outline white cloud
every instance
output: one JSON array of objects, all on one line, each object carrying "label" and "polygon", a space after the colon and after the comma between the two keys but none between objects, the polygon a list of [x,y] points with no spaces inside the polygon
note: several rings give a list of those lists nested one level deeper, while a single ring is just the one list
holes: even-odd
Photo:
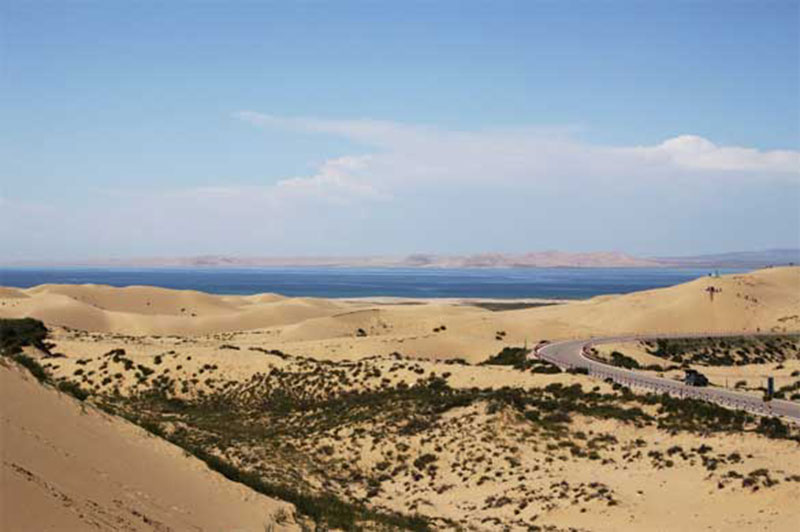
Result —
[{"label": "white cloud", "polygon": [[305,117],[284,117],[248,111],[235,112],[235,117],[255,125],[315,133],[331,134],[344,137],[374,145],[394,145],[404,139],[408,141],[423,134],[425,130],[434,131],[429,128],[416,126],[410,126],[392,122],[363,119],[353,120],[328,120]]},{"label": "white cloud", "polygon": [[[361,172],[369,167],[370,156],[347,156],[331,159],[323,163],[316,173],[309,176],[287,178],[270,185],[247,185],[205,186],[173,190],[159,196],[210,207],[234,204],[238,210],[252,206],[253,208],[266,207],[277,210],[285,210],[302,203],[325,203],[343,205],[364,200],[388,200],[390,196],[377,190],[361,176]],[[146,193],[141,199],[147,198]]]},{"label": "white cloud", "polygon": [[800,152],[788,150],[761,151],[751,148],[731,146],[719,146],[704,138],[693,135],[683,135],[668,140],[654,147],[634,148],[631,153],[642,155],[645,159],[661,161],[688,169],[737,172],[759,172],[785,174],[800,174]]},{"label": "white cloud", "polygon": [[359,174],[368,168],[371,156],[348,156],[336,158],[325,162],[316,174],[310,177],[297,177],[279,181],[276,186],[276,192],[289,196],[309,196],[325,200],[343,203],[353,199],[388,199],[388,195],[377,190]]},{"label": "white cloud", "polygon": [[423,126],[368,120],[326,120],[311,118],[287,118],[248,111],[237,113],[237,117],[262,127],[286,128],[298,131],[338,135],[376,149],[373,153],[334,159],[325,164],[315,176],[284,181],[285,185],[322,195],[349,194],[360,199],[386,197],[404,189],[443,185],[498,185],[528,188],[537,187],[581,186],[592,183],[622,185],[658,181],[687,182],[706,179],[796,181],[800,175],[800,152],[787,150],[763,151],[751,148],[718,145],[701,137],[690,135],[678,136],[653,146],[614,147],[593,145],[577,141],[565,135],[564,130],[526,128],[480,131],[452,131]]},{"label": "white cloud", "polygon": [[87,191],[80,206],[56,197],[45,198],[47,203],[27,205],[7,196],[0,211],[0,247],[8,257],[55,253],[64,256],[231,253],[256,255],[398,253],[419,251],[458,252],[501,250],[617,248],[632,252],[654,246],[672,253],[787,245],[798,240],[796,205],[800,192],[800,152],[788,150],[767,150],[721,145],[697,136],[684,135],[650,146],[606,146],[577,141],[564,129],[523,128],[462,131],[371,120],[329,120],[279,117],[244,111],[236,116],[257,126],[344,137],[356,143],[349,154],[327,160],[308,175],[292,176],[270,183],[244,185],[225,179],[217,186],[199,186],[168,190]]}]

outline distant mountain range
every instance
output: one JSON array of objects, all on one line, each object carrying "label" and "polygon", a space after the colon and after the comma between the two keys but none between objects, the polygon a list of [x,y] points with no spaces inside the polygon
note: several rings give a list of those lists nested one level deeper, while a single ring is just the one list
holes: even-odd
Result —
[{"label": "distant mountain range", "polygon": [[757,268],[774,265],[800,264],[800,249],[772,249],[774,250],[739,252],[733,252],[718,254],[683,257],[664,257],[656,259],[660,264],[669,266],[694,267],[724,267]]},{"label": "distant mountain range", "polygon": [[191,257],[120,259],[111,259],[71,262],[48,263],[18,262],[5,264],[9,266],[47,266],[140,267],[364,267],[453,268],[569,267],[687,267],[710,268],[759,268],[772,265],[800,264],[800,249],[774,249],[772,250],[739,252],[681,257],[637,257],[619,252],[597,252],[575,253],[556,251],[531,252],[522,254],[488,253],[467,255],[414,254],[405,256],[319,257],[239,257],[220,255],[210,255]]}]

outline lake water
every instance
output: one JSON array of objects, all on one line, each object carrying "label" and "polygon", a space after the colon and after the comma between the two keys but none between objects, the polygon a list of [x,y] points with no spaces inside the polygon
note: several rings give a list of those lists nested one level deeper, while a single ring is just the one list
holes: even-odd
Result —
[{"label": "lake water", "polygon": [[[73,284],[95,283],[115,286],[148,285],[178,289],[190,289],[219,294],[249,294],[271,292],[292,296],[343,297],[391,296],[432,298],[443,297],[496,298],[554,298],[577,299],[606,294],[624,293],[679,284],[711,273],[706,269],[666,268],[530,268],[508,269],[411,269],[389,268],[273,268],[243,269],[196,268],[186,269],[162,268],[0,268],[0,285],[24,288],[46,283]],[[720,274],[743,271],[726,269]]]}]

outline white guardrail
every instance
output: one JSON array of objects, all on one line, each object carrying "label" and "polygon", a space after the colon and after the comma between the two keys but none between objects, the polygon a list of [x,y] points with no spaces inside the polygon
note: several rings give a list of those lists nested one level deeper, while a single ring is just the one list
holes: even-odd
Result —
[{"label": "white guardrail", "polygon": [[[735,410],[741,410],[764,416],[779,416],[795,422],[800,422],[797,417],[777,412],[775,401],[764,401],[761,397],[748,396],[725,389],[694,387],[679,381],[673,381],[664,377],[656,377],[599,362],[588,355],[588,350],[594,345],[602,343],[615,343],[672,338],[703,338],[741,336],[775,336],[800,334],[796,332],[749,333],[745,332],[711,333],[689,333],[677,334],[673,332],[661,335],[628,335],[606,338],[591,338],[584,341],[578,340],[571,340],[537,345],[533,351],[534,356],[554,364],[565,370],[580,368],[587,370],[590,376],[615,382],[628,387],[648,390],[658,393],[665,393],[673,397],[698,399],[714,403]],[[542,352],[543,349],[573,342],[580,344],[580,355],[583,360],[581,364],[573,364]]]}]

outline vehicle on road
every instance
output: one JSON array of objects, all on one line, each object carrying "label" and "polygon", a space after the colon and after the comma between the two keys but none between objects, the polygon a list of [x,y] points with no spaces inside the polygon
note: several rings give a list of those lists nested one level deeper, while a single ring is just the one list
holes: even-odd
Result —
[{"label": "vehicle on road", "polygon": [[703,387],[709,384],[708,378],[704,375],[696,370],[692,369],[685,369],[684,383],[690,386]]}]

